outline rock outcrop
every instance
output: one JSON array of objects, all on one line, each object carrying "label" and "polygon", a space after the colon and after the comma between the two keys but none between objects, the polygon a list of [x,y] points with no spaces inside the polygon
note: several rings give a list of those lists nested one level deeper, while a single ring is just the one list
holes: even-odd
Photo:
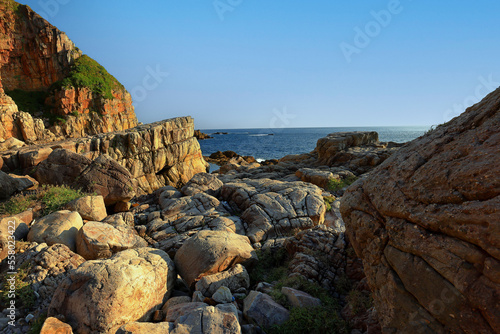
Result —
[{"label": "rock outcrop", "polygon": [[360,180],[350,187],[341,202],[341,212],[346,225],[347,234],[363,264],[373,295],[383,331],[389,333],[403,332],[412,333],[500,333],[500,166],[498,162],[500,155],[500,88],[469,109],[465,113],[408,144],[377,168],[364,180]]},{"label": "rock outcrop", "polygon": [[133,250],[126,250],[116,254],[111,259],[103,260],[87,261],[75,270],[69,272],[68,276],[59,286],[54,295],[48,311],[49,316],[64,315],[67,321],[77,333],[104,333],[114,329],[115,331],[121,326],[129,322],[145,320],[157,309],[161,307],[170,294],[175,280],[174,266],[167,254],[162,251],[148,248],[141,248]]},{"label": "rock outcrop", "polygon": [[[64,32],[60,31],[28,7],[11,0],[1,0],[0,6],[0,141],[12,137],[28,141],[52,141],[57,139],[97,134],[103,132],[118,131],[134,127],[137,123],[130,95],[121,85],[98,64],[88,56],[83,56],[81,52]],[[99,77],[104,84],[97,87],[92,87],[70,80],[75,73]],[[48,110],[53,120],[42,114]],[[4,90],[14,99],[15,103],[5,94]],[[51,124],[58,116],[57,123]],[[26,103],[27,99],[35,103]]]},{"label": "rock outcrop", "polygon": [[126,131],[102,134],[96,136],[21,148],[0,153],[3,163],[3,171],[21,169],[30,172],[42,161],[46,159],[56,148],[64,148],[75,153],[79,153],[81,157],[77,158],[73,167],[77,170],[88,159],[93,160],[103,154],[108,155],[129,171],[137,183],[136,194],[150,193],[166,185],[171,185],[179,187],[188,182],[195,174],[206,171],[208,165],[203,159],[199,144],[193,136],[194,122],[191,117],[180,117],[140,126]]}]

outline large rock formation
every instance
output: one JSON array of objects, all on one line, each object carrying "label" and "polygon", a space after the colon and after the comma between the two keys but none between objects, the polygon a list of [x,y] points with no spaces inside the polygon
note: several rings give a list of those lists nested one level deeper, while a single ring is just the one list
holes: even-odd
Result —
[{"label": "large rock formation", "polygon": [[[80,51],[64,32],[59,30],[29,8],[11,0],[0,0],[0,141],[12,137],[28,141],[49,141],[69,137],[79,137],[89,134],[123,130],[136,126],[137,122],[130,95],[118,81],[106,72],[104,68]],[[97,78],[103,82],[94,87],[85,80],[78,82],[74,79],[77,74],[80,79],[85,76]],[[15,103],[5,94],[4,89],[17,102]]]},{"label": "large rock formation", "polygon": [[58,148],[63,148],[82,155],[71,168],[75,170],[83,166],[82,161],[93,160],[105,153],[129,171],[137,182],[138,188],[135,193],[149,193],[165,185],[181,186],[189,181],[195,174],[206,171],[208,165],[203,159],[199,144],[193,136],[194,128],[194,120],[190,117],[181,117],[141,126],[121,132],[108,133],[95,136],[21,148],[0,153],[3,163],[2,169],[8,172],[19,168],[31,173],[38,164],[49,156],[52,151]]},{"label": "large rock formation", "polygon": [[465,113],[408,144],[371,173],[367,179],[356,182],[342,199],[341,210],[350,240],[361,259],[371,287],[383,330],[388,333],[500,333],[500,197],[500,88],[469,109]]}]

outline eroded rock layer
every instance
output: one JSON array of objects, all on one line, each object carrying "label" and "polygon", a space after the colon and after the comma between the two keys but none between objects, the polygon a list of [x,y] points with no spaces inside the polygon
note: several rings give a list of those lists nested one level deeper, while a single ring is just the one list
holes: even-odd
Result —
[{"label": "eroded rock layer", "polygon": [[195,174],[206,171],[207,164],[203,159],[198,141],[193,137],[194,123],[192,117],[181,117],[141,126],[125,131],[108,133],[90,137],[75,139],[47,144],[23,147],[17,150],[6,151],[0,154],[4,163],[3,169],[8,171],[21,169],[31,173],[40,162],[45,160],[54,149],[63,148],[81,154],[92,161],[100,155],[106,154],[130,171],[133,178],[137,180],[138,194],[151,192],[165,185],[181,186],[189,181]]},{"label": "eroded rock layer", "polygon": [[369,177],[352,185],[342,199],[341,210],[348,235],[357,253],[362,259],[384,332],[391,333],[500,333],[500,163],[500,88],[463,114],[402,148],[371,173]]}]

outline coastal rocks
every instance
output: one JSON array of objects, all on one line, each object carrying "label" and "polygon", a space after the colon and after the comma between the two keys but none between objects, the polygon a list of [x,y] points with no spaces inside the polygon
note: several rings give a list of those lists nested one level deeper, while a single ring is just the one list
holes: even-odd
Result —
[{"label": "coastal rocks", "polygon": [[105,205],[109,206],[118,202],[126,202],[133,198],[135,194],[131,175],[128,170],[120,165],[110,157],[106,155],[101,155],[93,161],[81,155],[65,149],[55,149],[38,167],[35,174],[35,178],[43,184],[67,185],[72,187],[79,188],[89,193],[96,193],[100,195],[104,198]]},{"label": "coastal rocks", "polygon": [[120,226],[114,227],[111,225],[105,223],[93,222],[87,222],[79,231],[76,238],[76,247],[77,253],[84,257],[87,260],[101,259],[110,257],[115,253],[119,252],[126,249],[146,247],[148,244],[145,240],[138,236],[136,231],[130,227]]},{"label": "coastal rocks", "polygon": [[202,192],[215,197],[219,195],[221,187],[223,186],[223,183],[214,175],[206,173],[199,173],[195,175],[191,179],[181,190],[182,193],[187,196],[191,196]]},{"label": "coastal rocks", "polygon": [[216,306],[202,306],[195,309],[183,316],[178,318],[174,323],[175,329],[171,332],[172,334],[195,333],[207,334],[211,333],[216,334],[221,334],[226,333],[237,334],[241,334],[241,328],[237,317],[234,313],[226,311],[220,304]]},{"label": "coastal rocks", "polygon": [[14,194],[22,191],[33,186],[35,184],[26,178],[15,178],[5,173],[0,170],[0,199],[6,199],[10,197]]},{"label": "coastal rocks", "polygon": [[220,231],[201,231],[186,241],[183,245],[177,252],[174,260],[179,274],[186,282],[189,286],[193,286],[202,277],[223,271],[232,266],[239,263],[252,261],[258,259],[247,237],[231,233]]},{"label": "coastal rocks", "polygon": [[46,319],[40,332],[40,334],[73,334],[72,327],[67,324],[54,317],[50,317]]},{"label": "coastal rocks", "polygon": [[99,195],[100,196],[86,196],[75,200],[67,204],[66,208],[71,211],[75,211],[79,213],[82,219],[92,221],[101,221],[107,217],[106,209],[103,197]]},{"label": "coastal rocks", "polygon": [[69,272],[68,276],[58,288],[53,298],[48,311],[49,316],[64,315],[67,321],[77,333],[105,332],[131,322],[147,320],[154,311],[161,307],[171,292],[175,279],[174,266],[167,254],[162,251],[148,248],[131,249],[115,254],[111,259],[103,260],[87,261],[75,270]]},{"label": "coastal rocks", "polygon": [[228,183],[223,186],[221,193],[222,198],[227,201],[236,210],[240,211],[242,221],[246,223],[246,234],[254,244],[272,238],[284,237],[296,231],[310,228],[319,224],[323,223],[326,209],[320,189],[313,185],[301,182],[283,182],[266,179],[253,180],[245,179]]},{"label": "coastal rocks", "polygon": [[[138,195],[149,193],[166,185],[181,187],[189,181],[195,174],[207,171],[208,164],[203,160],[199,144],[193,136],[194,123],[192,117],[180,117],[140,126],[126,131],[108,133],[90,137],[69,140],[62,142],[23,148],[0,153],[4,163],[4,171],[7,166],[10,170],[23,169],[30,172],[37,164],[46,159],[53,149],[62,148],[81,155],[81,161],[75,161],[74,167],[85,165],[85,159],[92,161],[101,155],[106,154],[128,170],[137,185],[134,189]],[[82,171],[63,171],[63,175],[77,175]],[[39,157],[39,152],[47,152],[43,156]]]},{"label": "coastal rocks", "polygon": [[264,328],[268,328],[272,326],[282,324],[288,320],[290,315],[288,310],[276,302],[267,294],[256,291],[250,291],[249,295],[244,300],[244,305],[243,314],[248,320]]},{"label": "coastal rocks", "polygon": [[500,228],[500,193],[498,156],[500,115],[500,90],[496,90],[460,116],[408,144],[371,173],[366,179],[353,185],[345,194],[341,203],[341,210],[346,226],[346,231],[356,252],[361,259],[371,288],[383,331],[404,332],[471,332],[494,333],[500,328],[500,308],[498,301],[500,294],[500,243],[498,239]]},{"label": "coastal rocks", "polygon": [[[25,260],[32,265],[28,277],[28,281],[32,283],[32,287],[38,294],[42,303],[41,308],[47,308],[57,288],[66,277],[70,270],[75,269],[85,261],[83,257],[71,251],[66,245],[60,244],[56,244],[48,247],[44,243],[36,247],[34,247],[30,250],[33,254],[30,259]],[[42,250],[37,251],[38,247]]]},{"label": "coastal rocks", "polygon": [[282,287],[281,292],[286,296],[289,303],[294,307],[316,307],[321,305],[320,299],[314,297],[302,291],[287,287]]},{"label": "coastal rocks", "polygon": [[81,216],[76,212],[72,212],[68,210],[61,210],[48,215],[42,218],[32,225],[27,237],[29,242],[45,243],[50,246],[59,243],[68,246],[72,251],[76,251],[76,237],[78,232],[83,226],[83,222]]},{"label": "coastal rocks", "polygon": [[170,322],[152,323],[136,322],[132,322],[127,324],[120,327],[116,334],[169,334],[173,333],[174,328],[174,324]]},{"label": "coastal rocks", "polygon": [[327,189],[329,184],[332,180],[341,180],[350,178],[354,178],[355,176],[351,171],[340,168],[333,167],[328,169],[302,168],[298,170],[295,174],[301,181],[311,183],[319,187]]},{"label": "coastal rocks", "polygon": [[288,268],[291,276],[300,276],[312,282],[314,282],[335,294],[335,282],[345,274],[346,260],[344,233],[339,233],[332,229],[321,225],[308,230],[302,231],[286,240],[284,245],[291,258]]},{"label": "coastal rocks", "polygon": [[238,264],[233,267],[225,271],[202,277],[196,284],[195,287],[196,291],[200,291],[204,296],[212,296],[220,287],[224,286],[230,289],[231,292],[235,292],[239,289],[243,288],[248,289],[250,286],[250,279],[247,270],[240,264]]},{"label": "coastal rocks", "polygon": [[207,134],[203,133],[199,130],[195,130],[194,133],[194,137],[199,140],[212,139],[214,138],[212,137]]}]

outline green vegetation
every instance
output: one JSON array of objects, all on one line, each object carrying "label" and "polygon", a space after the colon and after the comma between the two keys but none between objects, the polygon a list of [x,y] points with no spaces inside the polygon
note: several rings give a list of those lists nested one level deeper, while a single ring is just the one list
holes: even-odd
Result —
[{"label": "green vegetation", "polygon": [[328,212],[332,210],[331,204],[336,200],[336,197],[332,196],[324,196],[323,199],[326,207],[326,211]]},{"label": "green vegetation", "polygon": [[346,322],[340,317],[340,307],[337,301],[330,295],[328,291],[318,285],[298,276],[289,277],[277,283],[274,287],[271,296],[278,302],[285,306],[289,307],[286,296],[281,293],[282,287],[288,287],[305,292],[321,300],[322,305],[314,308],[300,308],[296,307],[290,308],[290,317],[288,321],[283,324],[278,326],[274,326],[267,331],[271,334],[308,333],[349,333],[348,326]]},{"label": "green vegetation", "polygon": [[117,89],[124,89],[124,87],[111,75],[107,72],[105,68],[87,55],[83,55],[74,61],[69,74],[66,78],[54,84],[52,88],[55,89],[63,87],[69,88],[70,87],[88,88],[93,92],[98,93],[106,99],[113,99],[112,90]]},{"label": "green vegetation", "polygon": [[20,4],[13,0],[7,0],[6,3],[6,8],[11,10],[15,12],[18,12]]},{"label": "green vegetation", "polygon": [[45,100],[49,94],[44,91],[26,91],[17,89],[10,91],[6,91],[6,94],[10,96],[14,101],[18,107],[19,110],[33,114],[37,112],[46,112],[47,108],[45,104]]},{"label": "green vegetation", "polygon": [[34,321],[31,326],[31,327],[27,333],[28,334],[38,334],[40,333],[44,323],[47,318],[47,314],[44,312],[38,317]]},{"label": "green vegetation", "polygon": [[42,205],[43,214],[45,215],[58,210],[71,201],[82,197],[86,195],[82,191],[73,189],[66,186],[50,186],[44,185],[43,187],[31,194],[20,194],[12,197],[8,200],[6,202],[0,203],[0,215],[15,215],[37,205],[37,203]]},{"label": "green vegetation", "polygon": [[342,189],[347,186],[351,185],[353,183],[357,180],[357,177],[353,176],[342,179],[330,179],[327,186],[327,189],[331,191],[338,191]]},{"label": "green vegetation", "polygon": [[16,307],[23,307],[28,309],[34,306],[36,298],[33,291],[31,284],[26,282],[25,281],[29,273],[31,266],[31,262],[25,262],[18,268],[17,275],[8,275],[1,281],[5,282],[1,292],[0,293],[0,297],[2,304],[7,305],[9,302],[10,287],[7,282],[11,277],[15,278],[15,296],[16,300],[20,305],[16,304]]},{"label": "green vegetation", "polygon": [[283,248],[279,248],[281,249],[275,251],[270,249],[262,250],[257,250],[256,252],[259,258],[258,262],[255,266],[250,273],[250,278],[253,283],[257,283],[262,281],[271,282],[280,280],[287,277],[287,269],[289,261],[287,251]]},{"label": "green vegetation", "polygon": [[352,290],[348,293],[347,297],[347,301],[348,303],[351,307],[353,314],[357,315],[361,312],[363,312],[373,306],[373,302],[372,298],[368,292],[362,292],[358,290]]},{"label": "green vegetation", "polygon": [[343,275],[339,277],[337,281],[335,283],[335,287],[338,293],[342,295],[347,295],[352,288],[353,288],[352,283],[346,274],[343,274]]}]

